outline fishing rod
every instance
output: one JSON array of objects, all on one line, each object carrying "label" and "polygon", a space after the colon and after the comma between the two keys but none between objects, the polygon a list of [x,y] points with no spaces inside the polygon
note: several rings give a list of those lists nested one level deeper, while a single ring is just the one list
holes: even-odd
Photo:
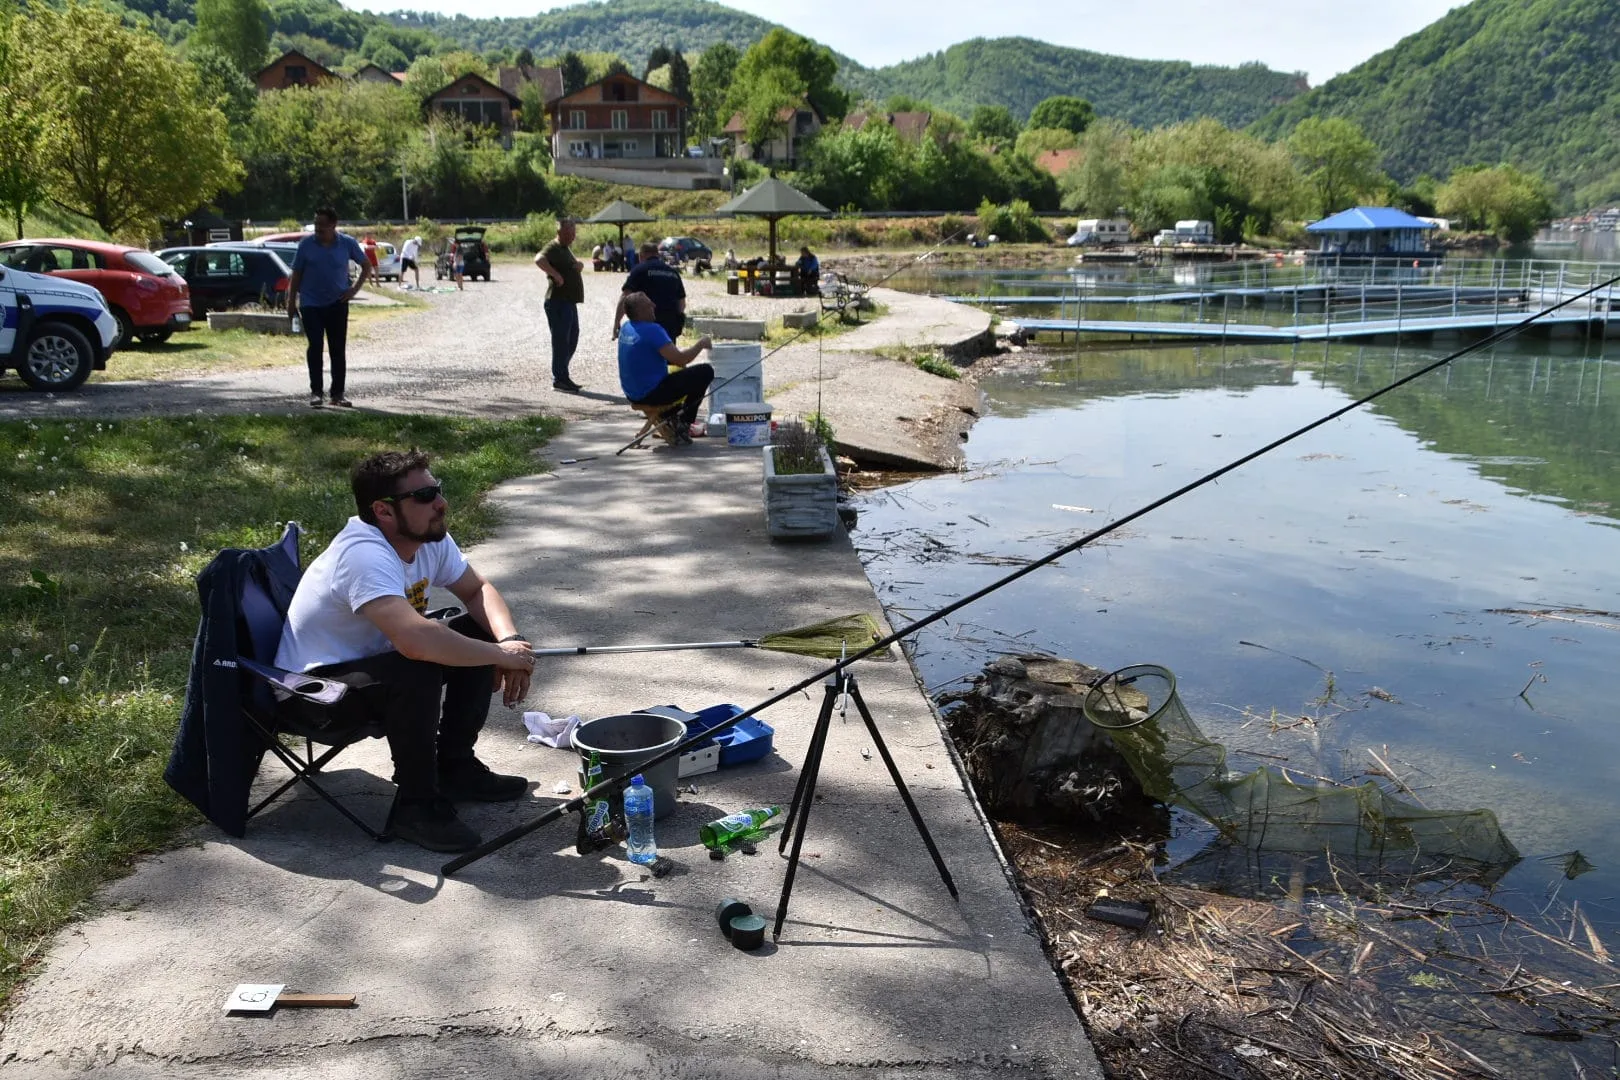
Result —
[{"label": "fishing rod", "polygon": [[[848,654],[830,666],[790,686],[750,708],[637,765],[638,772],[685,753],[710,738],[832,676],[932,624],[1176,500],[1346,414],[1455,361],[1514,336],[1561,309],[1620,283],[1618,274],[1451,353],[1207,473],[1088,534],[1057,549],[875,641]],[[550,809],[528,823],[517,826],[441,866],[441,872],[448,878],[469,864],[572,811],[582,813],[591,797],[630,785],[629,773],[597,784],[575,798]],[[1602,315],[1606,322],[1614,313],[1607,307]]]},{"label": "fishing rod", "polygon": [[[790,338],[722,381],[709,388],[710,395],[751,371],[769,357],[795,343],[813,329],[818,328],[831,312],[823,311],[812,325],[801,329]],[[965,233],[966,229],[958,229],[941,240],[933,247],[896,268],[875,282],[868,285],[868,289],[880,287],[887,281],[924,260]]]}]

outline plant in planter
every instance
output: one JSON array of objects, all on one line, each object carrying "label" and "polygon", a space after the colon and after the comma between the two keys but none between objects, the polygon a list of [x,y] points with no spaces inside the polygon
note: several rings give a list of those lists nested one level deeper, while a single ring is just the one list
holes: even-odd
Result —
[{"label": "plant in planter", "polygon": [[772,443],[764,448],[764,470],[763,493],[768,534],[773,538],[819,538],[831,535],[838,528],[837,495],[837,474],[821,432],[831,430],[817,416],[814,428],[799,421],[784,421],[777,426]]}]

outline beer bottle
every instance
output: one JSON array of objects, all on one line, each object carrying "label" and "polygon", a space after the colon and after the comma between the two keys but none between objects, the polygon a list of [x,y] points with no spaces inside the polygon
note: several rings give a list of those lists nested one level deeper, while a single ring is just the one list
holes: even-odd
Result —
[{"label": "beer bottle", "polygon": [[700,840],[707,849],[722,850],[729,844],[757,831],[768,821],[781,813],[781,806],[770,806],[765,808],[749,810],[723,817],[700,827]]}]

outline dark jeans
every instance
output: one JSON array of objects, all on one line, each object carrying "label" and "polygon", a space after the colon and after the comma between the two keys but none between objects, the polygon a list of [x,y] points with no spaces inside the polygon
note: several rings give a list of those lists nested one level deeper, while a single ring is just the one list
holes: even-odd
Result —
[{"label": "dark jeans", "polygon": [[557,299],[547,299],[543,304],[551,334],[552,376],[554,382],[570,382],[569,365],[577,347],[579,335],[578,306],[574,302]]},{"label": "dark jeans", "polygon": [[[494,687],[494,667],[453,667],[409,659],[397,652],[391,651],[359,660],[316,668],[310,674],[347,683],[350,689],[336,705],[319,707],[294,696],[278,706],[293,730],[349,731],[369,726],[381,727],[389,745],[395,769],[393,778],[403,799],[421,799],[436,795],[440,771],[474,757],[474,746],[487,717]],[[446,625],[467,636],[486,641],[494,640],[470,615],[461,614]]]},{"label": "dark jeans", "polygon": [[714,370],[710,364],[690,364],[669,374],[651,391],[635,403],[641,405],[671,404],[684,397],[685,401],[682,410],[682,422],[689,425],[697,419],[706,393],[714,377]]},{"label": "dark jeans", "polygon": [[299,311],[307,341],[306,355],[312,396],[320,396],[322,392],[322,340],[324,335],[331,361],[331,398],[338,399],[344,397],[346,366],[346,339],[349,311],[348,302],[340,302],[335,304],[322,306],[300,306]]}]

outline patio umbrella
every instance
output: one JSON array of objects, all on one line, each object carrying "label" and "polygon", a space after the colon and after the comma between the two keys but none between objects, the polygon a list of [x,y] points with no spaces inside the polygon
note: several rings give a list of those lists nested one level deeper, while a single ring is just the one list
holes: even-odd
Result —
[{"label": "patio umbrella", "polygon": [[625,226],[630,223],[638,223],[653,222],[658,220],[625,200],[616,199],[587,219],[587,223],[597,223],[616,224],[619,228],[619,247],[623,249]]},{"label": "patio umbrella", "polygon": [[745,215],[765,218],[769,223],[769,259],[774,264],[776,257],[777,235],[777,223],[781,218],[794,215],[831,216],[831,210],[781,180],[772,177],[751,188],[716,209],[715,214],[727,216]]}]

